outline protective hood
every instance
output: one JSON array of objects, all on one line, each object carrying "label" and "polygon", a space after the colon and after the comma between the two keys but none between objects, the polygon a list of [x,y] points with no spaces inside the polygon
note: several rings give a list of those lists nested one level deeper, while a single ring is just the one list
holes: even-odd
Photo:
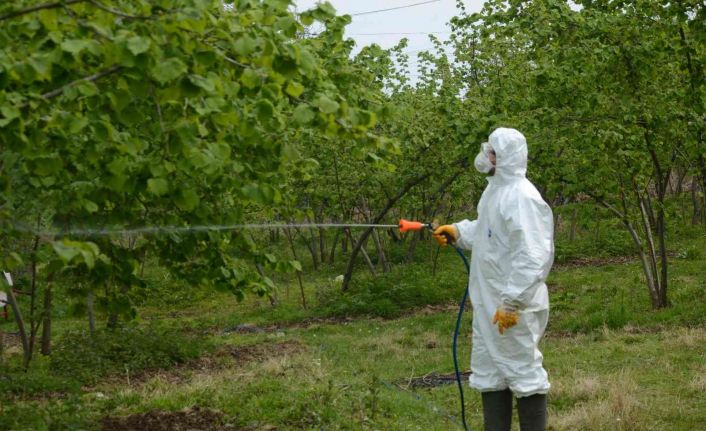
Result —
[{"label": "protective hood", "polygon": [[518,130],[507,128],[498,128],[492,132],[489,138],[489,143],[495,152],[496,156],[495,175],[488,178],[492,181],[507,182],[516,179],[520,179],[526,177],[528,151],[525,137]]}]

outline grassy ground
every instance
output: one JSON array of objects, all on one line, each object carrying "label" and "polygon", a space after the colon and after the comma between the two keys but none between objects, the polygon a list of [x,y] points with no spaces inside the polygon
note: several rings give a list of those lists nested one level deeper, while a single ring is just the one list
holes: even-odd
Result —
[{"label": "grassy ground", "polygon": [[[290,283],[288,297],[283,288],[276,308],[265,299],[251,298],[240,304],[227,294],[195,293],[196,303],[147,301],[140,309],[140,320],[116,334],[100,334],[99,341],[91,343],[79,331],[86,323],[68,318],[59,319],[57,332],[64,334],[52,359],[38,358],[27,373],[19,371],[16,347],[0,370],[0,429],[25,430],[62,429],[102,429],[128,429],[123,422],[101,422],[106,417],[130,417],[144,426],[155,411],[180,412],[158,418],[162,425],[196,415],[215,417],[211,429],[294,430],[304,429],[437,430],[461,429],[456,385],[414,390],[408,387],[409,379],[435,372],[446,374],[454,371],[450,350],[455,312],[453,300],[461,294],[465,277],[457,257],[447,249],[439,259],[436,276],[432,276],[428,260],[393,269],[393,273],[374,278],[360,274],[352,292],[342,297],[332,279],[340,270],[335,267],[306,277],[306,292],[311,308],[301,310],[294,280],[281,279],[279,284]],[[671,261],[671,308],[653,313],[639,267],[635,261],[603,265],[557,265],[550,278],[551,322],[542,346],[553,387],[550,394],[550,430],[706,430],[706,256],[706,238],[699,232],[675,241],[675,256]],[[466,388],[466,406],[472,430],[481,428],[480,396]],[[460,353],[464,369],[468,367],[471,316],[466,314]],[[151,425],[142,429],[178,429]],[[212,408],[216,413],[193,408]]]}]

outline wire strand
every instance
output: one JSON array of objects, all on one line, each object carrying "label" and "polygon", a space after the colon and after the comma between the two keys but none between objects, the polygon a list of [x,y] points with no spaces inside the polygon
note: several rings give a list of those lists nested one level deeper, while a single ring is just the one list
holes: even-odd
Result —
[{"label": "wire strand", "polygon": [[409,8],[422,5],[440,2],[442,0],[430,0],[428,1],[395,7],[383,9],[368,11],[356,13],[348,14],[354,16],[359,16],[378,13],[391,11],[396,10]]}]

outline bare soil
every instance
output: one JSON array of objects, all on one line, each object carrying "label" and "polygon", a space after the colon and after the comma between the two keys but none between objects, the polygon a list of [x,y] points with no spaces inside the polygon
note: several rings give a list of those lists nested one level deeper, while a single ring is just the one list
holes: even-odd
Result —
[{"label": "bare soil", "polygon": [[[440,374],[436,372],[432,372],[424,376],[408,378],[395,382],[396,385],[401,388],[406,389],[431,388],[445,385],[454,384],[457,382],[455,373],[445,374]],[[470,376],[471,371],[465,371],[460,373],[461,381],[465,384]]]},{"label": "bare soil", "polygon": [[290,355],[302,352],[306,349],[304,345],[296,341],[286,341],[279,343],[263,343],[239,346],[229,346],[218,351],[216,355],[223,356],[227,356],[235,360],[238,365],[240,365],[255,361],[261,361],[267,358],[277,357]]},{"label": "bare soil", "polygon": [[238,429],[228,423],[227,419],[223,413],[213,410],[195,407],[176,412],[154,411],[122,417],[106,417],[101,420],[101,431],[200,431],[226,431]]}]

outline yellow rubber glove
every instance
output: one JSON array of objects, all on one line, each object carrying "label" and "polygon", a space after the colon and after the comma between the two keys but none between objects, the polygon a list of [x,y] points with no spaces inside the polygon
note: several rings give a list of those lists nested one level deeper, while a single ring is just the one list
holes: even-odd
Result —
[{"label": "yellow rubber glove", "polygon": [[454,225],[443,225],[434,230],[433,236],[437,242],[440,246],[444,246],[448,245],[448,240],[446,234],[451,237],[454,243],[458,239],[459,235],[458,231]]},{"label": "yellow rubber glove", "polygon": [[504,331],[514,326],[518,323],[519,317],[517,311],[513,308],[507,305],[504,305],[497,309],[493,317],[493,324],[497,324],[499,332],[502,335]]}]

